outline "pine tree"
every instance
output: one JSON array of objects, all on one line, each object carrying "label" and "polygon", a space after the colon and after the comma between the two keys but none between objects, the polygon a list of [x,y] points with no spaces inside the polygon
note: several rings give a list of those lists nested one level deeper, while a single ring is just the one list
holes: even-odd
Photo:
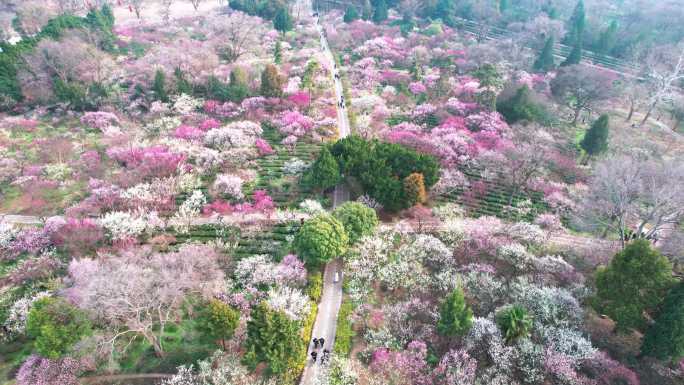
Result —
[{"label": "pine tree", "polygon": [[273,20],[273,24],[275,29],[281,32],[286,32],[292,30],[293,24],[292,17],[287,9],[283,7],[278,9]]},{"label": "pine tree", "polygon": [[539,56],[535,62],[534,61],[533,69],[538,72],[549,72],[555,68],[555,64],[554,60],[553,51],[555,43],[553,35],[547,39],[545,44]]},{"label": "pine tree", "polygon": [[606,151],[608,146],[609,122],[609,116],[606,114],[602,114],[592,125],[585,135],[580,145],[586,152],[590,156],[594,156]]},{"label": "pine tree", "polygon": [[274,51],[274,62],[277,64],[281,64],[282,62],[282,45],[280,40],[276,42],[276,43]]},{"label": "pine tree", "polygon": [[559,66],[567,66],[571,65],[580,64],[582,57],[582,40],[577,40],[572,50],[567,58]]},{"label": "pine tree", "polygon": [[509,4],[508,0],[499,0],[498,6],[499,10],[500,13],[504,13],[509,8]]},{"label": "pine tree", "polygon": [[373,11],[373,9],[369,0],[365,0],[362,10],[362,13],[361,18],[366,21],[371,20]]},{"label": "pine tree", "polygon": [[339,166],[336,160],[327,147],[324,147],[309,171],[308,176],[310,184],[314,187],[323,190],[331,188],[338,184],[341,178]]},{"label": "pine tree", "polygon": [[154,93],[156,99],[166,103],[169,101],[168,95],[166,91],[165,84],[165,73],[161,69],[157,69],[155,73],[154,81],[153,83],[152,90]]},{"label": "pine tree", "polygon": [[261,88],[260,86],[261,95],[267,97],[281,97],[283,92],[282,89],[284,81],[282,77],[278,72],[277,68],[273,64],[268,64],[263,71],[261,77]]},{"label": "pine tree", "polygon": [[677,286],[672,289],[666,297],[663,303],[662,308],[655,320],[655,322],[647,331],[644,337],[642,348],[642,353],[648,356],[656,357],[661,360],[669,360],[672,362],[677,362],[684,357],[684,282],[680,282]]},{"label": "pine tree", "polygon": [[348,6],[346,9],[343,19],[345,23],[350,23],[358,19],[359,17],[356,8],[352,6]]},{"label": "pine tree", "polygon": [[616,254],[607,267],[600,268],[596,273],[596,304],[597,310],[609,316],[615,322],[617,331],[626,331],[630,329],[639,329],[645,325],[644,313],[654,311],[663,299],[664,295],[673,284],[672,266],[666,257],[662,256],[659,251],[653,249],[648,240],[638,239],[631,242],[620,252]]},{"label": "pine tree", "polygon": [[583,0],[579,0],[573,12],[572,16],[568,22],[568,32],[565,38],[566,44],[574,44],[578,41],[582,41],[584,34],[585,26],[586,22],[586,18]]},{"label": "pine tree", "polygon": [[617,21],[613,20],[609,26],[602,32],[599,38],[598,47],[598,53],[602,55],[607,55],[612,50],[615,43],[615,39],[617,32],[618,25]]},{"label": "pine tree", "polygon": [[385,0],[378,0],[375,8],[373,14],[373,21],[376,23],[380,23],[388,19],[388,13],[387,4]]},{"label": "pine tree", "polygon": [[444,301],[440,307],[440,318],[437,325],[437,329],[440,335],[451,337],[463,335],[469,330],[472,325],[472,321],[473,315],[472,311],[465,301],[463,290],[458,286]]}]

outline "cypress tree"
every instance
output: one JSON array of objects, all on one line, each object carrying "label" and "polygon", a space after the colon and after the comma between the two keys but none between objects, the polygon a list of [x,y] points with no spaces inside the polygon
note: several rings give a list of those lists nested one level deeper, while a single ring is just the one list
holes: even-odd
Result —
[{"label": "cypress tree", "polygon": [[601,55],[605,55],[609,54],[613,47],[615,43],[615,37],[617,33],[618,24],[614,19],[609,26],[602,32],[599,38],[598,47],[598,51]]},{"label": "cypress tree", "polygon": [[282,96],[283,91],[282,90],[284,79],[278,73],[277,69],[274,65],[270,64],[265,67],[262,73],[261,78],[261,86],[260,90],[262,96],[269,97],[278,97]]},{"label": "cypress tree", "polygon": [[292,18],[290,14],[286,8],[282,7],[278,9],[273,20],[273,24],[275,29],[281,32],[286,32],[292,30],[293,24]]},{"label": "cypress tree", "polygon": [[545,44],[539,56],[535,62],[534,61],[533,69],[538,72],[547,72],[553,70],[555,67],[555,65],[553,53],[553,49],[555,44],[553,35],[547,39]]},{"label": "cypress tree", "polygon": [[583,38],[586,21],[586,18],[583,0],[579,0],[573,12],[573,14],[569,21],[568,33],[565,39],[566,44],[575,44],[579,40],[580,42]]},{"label": "cypress tree", "polygon": [[374,10],[373,15],[373,21],[376,23],[380,23],[388,19],[388,12],[387,5],[385,0],[378,0],[378,1]]},{"label": "cypress tree", "polygon": [[579,64],[582,59],[582,40],[577,40],[572,50],[567,58],[559,66],[565,66]]},{"label": "cypress tree", "polygon": [[338,184],[341,178],[340,170],[337,162],[327,147],[324,147],[321,151],[317,159],[312,166],[308,176],[311,184],[315,187],[323,190],[331,188]]},{"label": "cypress tree", "polygon": [[359,17],[356,8],[352,6],[348,6],[346,9],[343,19],[345,23],[350,23],[358,19]]},{"label": "cypress tree", "polygon": [[463,290],[458,286],[444,301],[440,307],[440,318],[437,325],[438,333],[444,336],[453,337],[463,335],[471,328],[473,315],[472,311],[465,301]]},{"label": "cypress tree", "polygon": [[609,129],[609,118],[607,114],[602,114],[592,125],[585,135],[580,145],[586,152],[590,156],[597,155],[607,150]]},{"label": "cypress tree", "polygon": [[662,360],[670,360],[674,362],[684,358],[684,282],[681,282],[669,292],[665,299],[661,310],[656,317],[655,322],[647,331],[644,338],[642,348],[642,353]]},{"label": "cypress tree", "polygon": [[161,69],[157,69],[155,73],[154,81],[153,83],[152,90],[155,94],[155,98],[163,102],[168,102],[169,98],[165,88],[165,73]]},{"label": "cypress tree", "polygon": [[282,45],[280,40],[276,42],[276,43],[274,51],[274,62],[277,64],[281,64],[282,62]]},{"label": "cypress tree", "polygon": [[365,0],[362,10],[362,13],[361,18],[366,21],[371,20],[373,11],[371,4],[369,0]]}]

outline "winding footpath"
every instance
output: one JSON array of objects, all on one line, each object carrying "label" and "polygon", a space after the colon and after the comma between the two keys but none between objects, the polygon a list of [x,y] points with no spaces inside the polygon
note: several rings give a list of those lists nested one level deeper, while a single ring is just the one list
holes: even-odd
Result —
[{"label": "winding footpath", "polygon": [[[312,332],[312,338],[325,338],[324,348],[332,353],[336,335],[337,319],[343,296],[342,287],[342,259],[337,259],[327,264],[324,271],[322,296],[318,307],[318,311]],[[339,103],[342,99],[343,91],[341,82],[338,76],[334,76],[338,70],[335,65],[334,57],[329,47],[322,28],[317,19],[316,24],[320,34],[321,48],[329,61],[329,66],[332,70],[331,76],[335,86],[336,99]],[[312,385],[321,368],[320,360],[323,348],[318,349],[318,361],[314,363],[311,359],[311,352],[316,350],[311,342],[307,351],[307,362],[300,381],[300,385]],[[350,127],[346,109],[337,107],[339,138],[344,138],[350,134]],[[336,187],[333,194],[333,208],[349,200],[349,192],[345,185],[341,184]],[[311,14],[310,1],[306,1]],[[338,273],[338,280],[334,279]]]}]

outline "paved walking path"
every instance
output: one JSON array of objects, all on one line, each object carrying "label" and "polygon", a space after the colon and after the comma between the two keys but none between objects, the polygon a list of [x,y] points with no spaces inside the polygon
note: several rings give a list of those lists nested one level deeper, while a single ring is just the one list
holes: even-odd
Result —
[{"label": "paved walking path", "polygon": [[[311,352],[316,350],[311,342],[307,351],[307,362],[300,381],[300,385],[312,385],[321,367],[320,360],[323,349],[333,352],[336,333],[337,319],[343,296],[342,287],[342,261],[338,259],[328,263],[325,268],[323,280],[323,290],[320,302],[318,306],[318,311],[312,333],[312,338],[324,338],[325,343],[323,348],[318,348],[318,360],[315,364],[311,358]],[[334,57],[324,36],[322,27],[317,21],[317,28],[321,36],[321,47],[325,52],[325,56],[329,59],[336,95],[336,100],[339,104],[342,99],[343,92],[341,80],[335,76],[338,70],[334,64]],[[341,108],[337,106],[339,138],[344,138],[350,134],[350,128],[346,108]],[[336,187],[333,194],[333,208],[349,200],[349,192],[345,185],[341,184]],[[309,14],[313,13],[310,0],[305,0]],[[335,274],[338,274],[338,279],[335,283]]]}]

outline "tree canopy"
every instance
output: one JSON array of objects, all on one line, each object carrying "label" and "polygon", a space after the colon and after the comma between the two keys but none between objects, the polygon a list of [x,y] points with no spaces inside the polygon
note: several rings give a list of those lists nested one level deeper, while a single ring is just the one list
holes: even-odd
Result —
[{"label": "tree canopy", "polygon": [[302,257],[306,263],[312,266],[317,266],[337,257],[341,256],[346,252],[349,242],[348,236],[342,223],[330,214],[321,214],[306,221],[295,236],[294,245],[298,255]]}]

